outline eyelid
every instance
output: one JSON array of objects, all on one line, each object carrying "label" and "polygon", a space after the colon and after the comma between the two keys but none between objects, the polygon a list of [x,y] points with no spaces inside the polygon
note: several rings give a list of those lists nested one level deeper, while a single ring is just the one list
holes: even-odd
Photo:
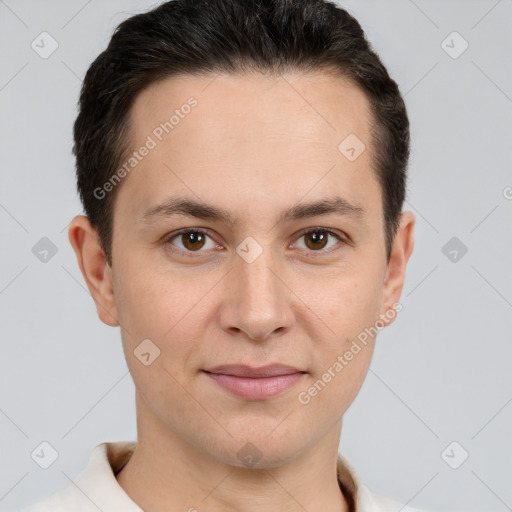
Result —
[{"label": "eyelid", "polygon": [[298,239],[302,236],[311,232],[318,231],[324,232],[337,237],[340,241],[348,243],[351,241],[348,236],[342,232],[334,229],[320,226],[314,226],[312,227],[306,228],[298,232],[296,236]]}]

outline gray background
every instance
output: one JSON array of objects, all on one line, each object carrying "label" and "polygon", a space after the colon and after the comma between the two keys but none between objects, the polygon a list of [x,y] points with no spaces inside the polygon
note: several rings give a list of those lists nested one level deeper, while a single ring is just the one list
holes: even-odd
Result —
[{"label": "gray background", "polygon": [[[340,3],[358,19],[405,96],[412,125],[412,151],[408,199],[405,208],[417,214],[416,241],[401,299],[404,307],[396,322],[381,332],[370,371],[358,397],[345,417],[340,449],[373,491],[434,511],[512,511],[512,279],[511,266],[512,222],[512,1],[353,0]],[[82,212],[74,186],[74,161],[71,154],[72,128],[81,79],[90,63],[106,46],[114,27],[129,15],[149,9],[154,3],[138,0],[44,1],[0,0],[1,67],[0,72],[1,237],[0,296],[2,335],[0,365],[0,511],[31,503],[70,483],[87,463],[92,447],[101,442],[136,438],[134,387],[127,370],[118,329],[106,326],[99,321],[67,237],[67,225],[74,215]],[[57,449],[59,458],[45,471],[29,455],[44,440]],[[43,60],[30,46],[42,31],[48,31],[60,46],[51,56]],[[42,263],[31,250],[42,237],[48,237],[58,249],[55,255]],[[454,236],[469,250],[455,262],[444,246]],[[451,32],[456,31],[470,44],[467,50],[455,59],[464,42]],[[447,465],[460,463],[464,449],[470,456],[457,470]],[[443,452],[455,440],[459,445],[453,451]]]}]

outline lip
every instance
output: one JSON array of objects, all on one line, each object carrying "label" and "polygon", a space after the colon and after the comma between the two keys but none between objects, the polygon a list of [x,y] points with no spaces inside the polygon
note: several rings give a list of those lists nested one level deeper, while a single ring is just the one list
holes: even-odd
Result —
[{"label": "lip", "polygon": [[288,375],[298,373],[305,373],[295,367],[279,364],[270,364],[262,367],[252,367],[248,365],[222,365],[206,370],[208,373],[229,375],[237,377],[258,378],[271,377],[283,375]]},{"label": "lip", "polygon": [[207,370],[202,370],[205,374],[223,388],[235,395],[250,400],[263,400],[276,395],[288,389],[297,383],[306,373],[294,367],[278,364],[272,364],[262,367],[253,367],[245,365],[223,365]]}]

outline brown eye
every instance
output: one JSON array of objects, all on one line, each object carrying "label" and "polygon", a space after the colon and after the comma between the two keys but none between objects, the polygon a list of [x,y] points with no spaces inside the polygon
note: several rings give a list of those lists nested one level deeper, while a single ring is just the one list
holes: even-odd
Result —
[{"label": "brown eye", "polygon": [[[342,238],[334,232],[330,230],[317,228],[318,229],[312,229],[306,232],[301,235],[300,239],[304,239],[304,244],[305,248],[311,251],[318,252],[329,252],[327,251],[323,251],[328,245],[330,241],[329,238],[334,238],[334,245],[336,245],[336,241],[340,241],[343,242]],[[332,243],[329,248],[333,246]]]},{"label": "brown eye", "polygon": [[205,252],[200,250],[205,249],[214,248],[215,244],[212,240],[210,248],[207,245],[208,240],[212,238],[204,231],[197,229],[189,229],[177,233],[165,242],[186,252]]},{"label": "brown eye", "polygon": [[304,235],[305,237],[305,242],[307,247],[314,250],[322,249],[326,246],[328,239],[327,233],[320,231],[313,231]]},{"label": "brown eye", "polygon": [[202,233],[198,232],[189,232],[181,235],[181,240],[184,246],[185,247],[190,250],[194,250],[201,249],[204,245],[205,241],[205,237]]}]

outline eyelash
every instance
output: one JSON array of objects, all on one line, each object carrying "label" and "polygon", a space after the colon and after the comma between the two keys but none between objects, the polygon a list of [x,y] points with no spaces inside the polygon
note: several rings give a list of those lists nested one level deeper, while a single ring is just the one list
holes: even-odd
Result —
[{"label": "eyelash", "polygon": [[[172,252],[182,253],[196,257],[205,251],[201,250],[193,251],[184,250],[176,247],[171,243],[174,239],[182,235],[192,233],[199,233],[207,236],[213,239],[212,235],[210,231],[202,228],[186,228],[170,234],[163,239],[163,243],[170,248]],[[317,227],[313,228],[308,228],[307,230],[300,232],[297,240],[308,234],[316,232],[324,233],[337,238],[342,245],[349,245],[352,243],[349,239],[342,236],[336,232],[326,228]],[[340,249],[338,248],[334,247],[327,250],[320,249],[316,251],[313,250],[307,251],[312,253],[329,254],[334,251]],[[309,257],[318,257],[313,255]]]}]

